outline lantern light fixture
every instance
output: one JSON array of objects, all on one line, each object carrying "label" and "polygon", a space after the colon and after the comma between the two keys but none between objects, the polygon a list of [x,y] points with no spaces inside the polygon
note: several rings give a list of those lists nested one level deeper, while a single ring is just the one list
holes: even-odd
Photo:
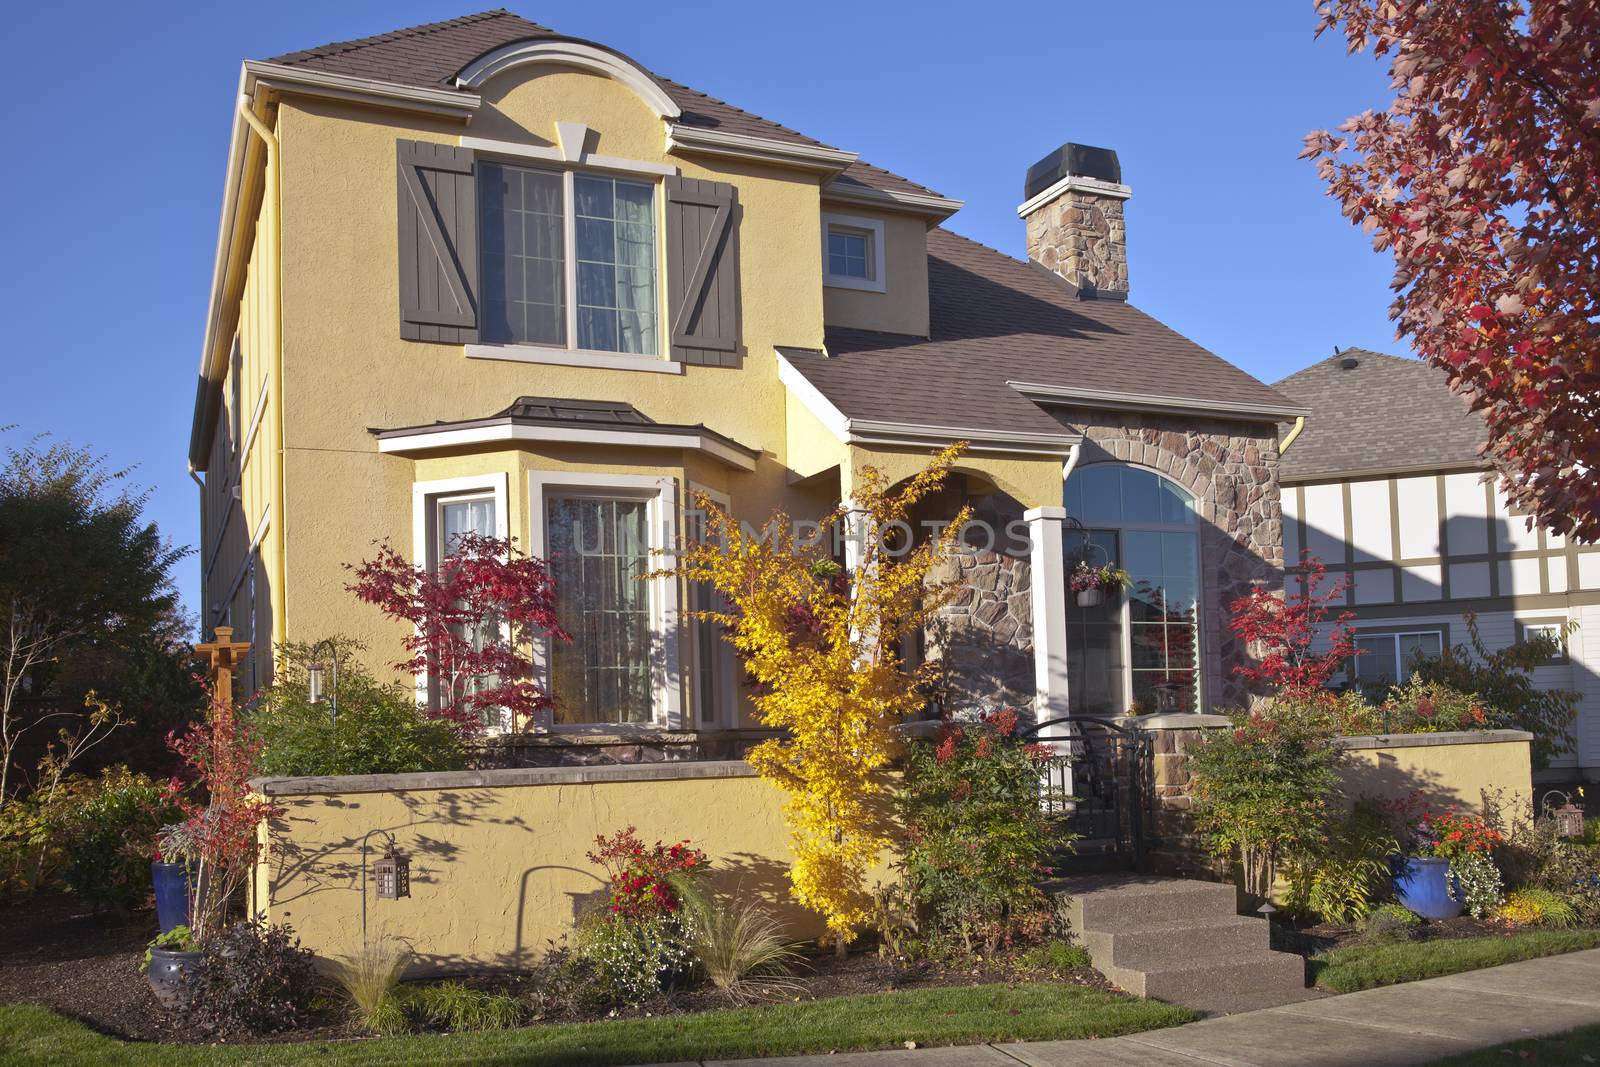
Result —
[{"label": "lantern light fixture", "polygon": [[409,858],[391,843],[383,855],[373,863],[372,869],[375,886],[375,896],[379,899],[393,900],[410,897],[410,881]]}]

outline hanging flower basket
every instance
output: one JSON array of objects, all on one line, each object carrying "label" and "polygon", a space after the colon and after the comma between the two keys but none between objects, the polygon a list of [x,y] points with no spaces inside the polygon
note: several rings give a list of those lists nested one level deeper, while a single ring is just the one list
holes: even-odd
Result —
[{"label": "hanging flower basket", "polygon": [[1097,607],[1105,603],[1108,596],[1116,597],[1129,581],[1129,577],[1124,571],[1108,564],[1097,568],[1091,568],[1086,561],[1080,561],[1069,576],[1069,585],[1075,596],[1078,607]]}]

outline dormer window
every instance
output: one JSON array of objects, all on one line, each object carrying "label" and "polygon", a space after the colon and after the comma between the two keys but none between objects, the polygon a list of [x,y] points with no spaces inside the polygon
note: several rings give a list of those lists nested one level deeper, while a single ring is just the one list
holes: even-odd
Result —
[{"label": "dormer window", "polygon": [[884,229],[882,221],[861,217],[825,214],[823,218],[823,246],[824,284],[833,287],[882,292],[886,290],[884,262]]}]

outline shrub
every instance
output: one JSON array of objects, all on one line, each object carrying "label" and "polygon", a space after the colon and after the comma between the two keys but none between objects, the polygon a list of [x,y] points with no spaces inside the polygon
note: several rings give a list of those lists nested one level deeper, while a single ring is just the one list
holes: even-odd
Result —
[{"label": "shrub", "polygon": [[1429,681],[1419,675],[1414,675],[1405,685],[1393,687],[1381,707],[1384,732],[1401,733],[1419,733],[1493,729],[1502,724],[1497,715],[1493,719],[1475,694],[1461,692],[1441,682]]},{"label": "shrub", "polygon": [[545,955],[529,974],[527,999],[530,1017],[536,1020],[577,1017],[588,1014],[606,1003],[608,995],[600,988],[593,966],[570,948],[564,936],[560,942],[551,942]]},{"label": "shrub", "polygon": [[1503,888],[1500,874],[1488,852],[1469,852],[1451,859],[1450,868],[1459,883],[1462,900],[1469,914],[1478,919],[1486,918],[1496,912],[1504,901]]},{"label": "shrub", "polygon": [[980,945],[992,952],[1002,943],[1043,934],[1055,916],[1037,883],[1052,840],[1062,840],[1040,808],[1038,792],[1042,764],[1050,755],[1042,746],[1023,744],[1015,735],[1017,713],[1006,709],[969,724],[946,723],[936,743],[920,743],[912,747],[899,801],[904,832],[902,867],[912,897],[928,917],[927,931],[933,938],[957,938],[968,953]]},{"label": "shrub", "polygon": [[266,926],[252,922],[238,922],[208,940],[188,1018],[202,1030],[221,1035],[241,1033],[258,1034],[290,1029],[302,1024],[318,989],[311,953],[302,948],[287,925]]},{"label": "shrub", "polygon": [[1369,912],[1362,923],[1362,940],[1372,943],[1394,942],[1410,940],[1421,930],[1422,918],[1402,905],[1394,903],[1376,905]]},{"label": "shrub", "polygon": [[262,775],[285,776],[396,773],[458,769],[466,765],[466,752],[458,731],[449,721],[431,718],[418,706],[414,690],[404,685],[379,683],[359,662],[360,643],[346,639],[334,639],[338,678],[331,695],[337,699],[337,719],[333,718],[331,700],[310,704],[307,667],[318,660],[309,644],[280,645],[281,671],[246,718],[263,745],[257,768]]},{"label": "shrub", "polygon": [[1021,966],[1029,969],[1057,974],[1092,966],[1092,960],[1088,951],[1084,946],[1072,943],[1060,938],[1054,938],[1030,947],[1018,958]]},{"label": "shrub", "polygon": [[1444,649],[1439,657],[1418,656],[1411,665],[1415,677],[1425,683],[1440,683],[1460,693],[1477,693],[1491,723],[1533,732],[1532,750],[1536,768],[1546,766],[1551,757],[1571,744],[1569,729],[1575,717],[1580,694],[1571,691],[1538,689],[1533,680],[1533,671],[1561,650],[1561,642],[1545,633],[1492,652],[1483,643],[1474,612],[1465,614],[1469,642]]},{"label": "shrub", "polygon": [[684,893],[685,925],[690,949],[714,986],[734,1002],[744,1002],[757,992],[792,990],[798,986],[791,974],[791,964],[801,959],[784,934],[780,923],[751,898],[738,902],[720,902],[703,893]]},{"label": "shrub", "polygon": [[1577,914],[1571,903],[1557,894],[1545,889],[1526,888],[1511,892],[1497,912],[1497,917],[1519,925],[1533,925],[1565,928],[1577,925]]},{"label": "shrub", "polygon": [[1338,784],[1337,768],[1343,758],[1325,724],[1309,717],[1286,716],[1280,721],[1260,711],[1233,716],[1234,729],[1219,731],[1189,752],[1196,825],[1212,854],[1225,858],[1237,855],[1245,878],[1245,891],[1265,898],[1280,864],[1302,864],[1320,848]]},{"label": "shrub", "polygon": [[686,969],[692,958],[682,911],[682,894],[708,865],[704,853],[684,842],[646,847],[631,826],[610,838],[600,835],[588,858],[608,873],[608,891],[604,906],[589,915],[579,927],[578,952],[593,966],[600,988],[613,1003],[628,1005],[639,1004],[659,992],[662,983]]},{"label": "shrub", "polygon": [[392,993],[410,959],[410,947],[394,938],[380,937],[364,944],[360,954],[333,961],[331,974],[348,996],[352,1013],[359,1025],[372,1032],[387,1033],[385,1026],[392,1024]]},{"label": "shrub", "polygon": [[[1600,925],[1600,849],[1581,839],[1568,839],[1557,833],[1554,819],[1547,817],[1517,825],[1501,852],[1501,866],[1509,883],[1518,886],[1548,890],[1560,895],[1574,911],[1576,920],[1583,925]],[[1590,820],[1585,829],[1596,827],[1596,822]]]},{"label": "shrub", "polygon": [[81,803],[58,815],[58,825],[52,829],[66,858],[60,874],[68,889],[98,907],[129,909],[145,904],[151,891],[151,861],[156,849],[156,837],[163,824],[184,814],[170,799],[165,788],[143,775],[132,773],[124,767],[109,768],[95,783]]},{"label": "shrub", "polygon": [[469,988],[456,980],[411,987],[396,999],[405,1014],[415,1028],[452,1032],[510,1029],[519,1024],[523,1016],[522,1005],[512,996]]},{"label": "shrub", "polygon": [[1387,890],[1390,875],[1387,858],[1399,848],[1388,815],[1375,802],[1361,801],[1347,814],[1330,818],[1325,838],[1305,851],[1294,855],[1286,866],[1289,886],[1286,902],[1292,911],[1312,914],[1324,922],[1343,923],[1362,920],[1369,914],[1374,900]]}]

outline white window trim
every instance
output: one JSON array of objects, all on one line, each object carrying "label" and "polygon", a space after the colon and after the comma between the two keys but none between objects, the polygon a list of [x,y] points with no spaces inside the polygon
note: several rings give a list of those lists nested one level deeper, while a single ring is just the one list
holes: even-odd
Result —
[{"label": "white window trim", "polygon": [[[713,653],[712,714],[709,720],[700,720],[700,694],[695,691],[690,728],[733,728],[737,726],[738,700],[738,684],[734,649],[727,640],[715,639],[715,649]],[[693,507],[697,494],[702,494],[731,513],[731,498],[725,493],[692,481],[688,485],[688,506]],[[701,641],[704,637],[701,626],[696,620],[689,620],[693,624],[687,627],[689,646],[689,662],[698,667]]]},{"label": "white window trim", "polygon": [[[1397,673],[1404,675],[1406,671],[1405,660],[1400,656],[1399,642],[1402,637],[1428,635],[1437,637],[1442,652],[1446,646],[1445,632],[1439,629],[1417,628],[1390,631],[1384,630],[1353,633],[1352,638],[1358,650],[1362,641],[1386,638],[1392,642]],[[1359,671],[1360,655],[1351,657],[1351,681],[1357,684],[1362,683]],[[1409,681],[1409,677],[1390,679],[1394,685],[1404,685]]]},{"label": "white window trim", "polygon": [[[575,177],[580,171],[620,169],[579,163],[563,157],[561,149],[550,149],[551,155],[507,142],[480,142],[474,138],[462,138],[462,145],[497,144],[516,151],[494,151],[513,158],[483,160],[560,175],[563,188],[563,245],[564,325],[567,344],[562,346],[521,343],[477,343],[464,346],[469,358],[509,360],[519,362],[616,370],[635,370],[682,375],[683,365],[671,360],[665,302],[665,200],[657,172],[603,175],[651,186],[655,244],[654,285],[657,349],[655,353],[612,352],[578,347],[578,263],[576,243],[576,210]],[[481,213],[473,223],[481,228]]]},{"label": "white window trim", "polygon": [[[528,473],[529,551],[548,560],[547,495],[551,489],[644,499],[649,503],[646,520],[650,551],[669,550],[678,535],[678,492],[676,479],[657,476],[535,470]],[[680,602],[677,580],[664,574],[649,581],[651,627],[658,653],[651,664],[652,722],[644,723],[555,724],[548,713],[541,725],[551,733],[596,734],[646,733],[661,730],[683,729],[682,670],[679,641]],[[535,641],[533,652],[534,675],[545,688],[550,689],[550,644],[548,638]]]},{"label": "white window trim", "polygon": [[[489,494],[495,502],[495,536],[503,540],[509,538],[508,492],[509,476],[504,471],[483,474],[413,482],[412,494],[412,516],[413,532],[412,561],[415,566],[429,567],[433,547],[430,535],[433,503],[443,497]],[[425,707],[429,704],[429,680],[425,671],[420,671],[413,677],[417,705]]]},{"label": "white window trim", "polygon": [[[822,216],[822,246],[824,282],[825,287],[841,288],[875,292],[886,292],[886,280],[884,223],[878,219],[825,212]],[[872,276],[865,279],[836,275],[829,272],[828,240],[830,231],[833,226],[867,232],[870,247],[868,251],[869,261],[872,267]]]}]

